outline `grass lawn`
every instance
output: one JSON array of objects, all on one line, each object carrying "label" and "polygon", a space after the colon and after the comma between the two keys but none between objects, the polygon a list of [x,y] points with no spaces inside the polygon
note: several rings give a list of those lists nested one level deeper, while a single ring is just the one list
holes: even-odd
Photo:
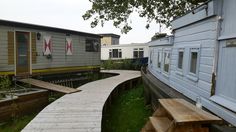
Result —
[{"label": "grass lawn", "polygon": [[119,97],[113,100],[111,107],[110,106],[105,114],[104,112],[103,122],[103,126],[102,131],[105,132],[137,132],[141,130],[141,129],[145,124],[149,116],[152,114],[150,106],[145,106],[144,102],[143,89],[143,85],[140,85],[135,88],[130,90],[124,91],[120,93]]},{"label": "grass lawn", "polygon": [[25,116],[18,119],[13,120],[1,125],[0,126],[0,132],[19,132],[33,119],[36,115],[37,114],[33,114],[31,115]]}]

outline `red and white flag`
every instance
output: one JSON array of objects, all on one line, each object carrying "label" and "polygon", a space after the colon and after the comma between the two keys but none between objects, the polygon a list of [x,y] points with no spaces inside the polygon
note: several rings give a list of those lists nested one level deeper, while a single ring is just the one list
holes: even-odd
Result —
[{"label": "red and white flag", "polygon": [[66,38],[66,55],[72,55],[73,54],[72,43],[72,38]]},{"label": "red and white flag", "polygon": [[52,53],[52,45],[51,36],[44,36],[44,42],[43,47],[44,53],[43,51],[44,55],[51,55]]}]

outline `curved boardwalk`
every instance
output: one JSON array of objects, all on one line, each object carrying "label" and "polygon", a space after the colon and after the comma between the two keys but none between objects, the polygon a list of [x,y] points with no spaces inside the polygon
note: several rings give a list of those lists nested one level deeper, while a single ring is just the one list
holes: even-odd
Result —
[{"label": "curved boardwalk", "polygon": [[65,95],[49,105],[40,112],[22,131],[25,132],[100,132],[101,130],[102,113],[104,104],[113,90],[120,84],[126,81],[140,77],[141,77],[140,71],[113,70],[105,71],[101,72],[112,73],[117,73],[120,75],[88,83],[80,87],[81,92],[70,94]]}]

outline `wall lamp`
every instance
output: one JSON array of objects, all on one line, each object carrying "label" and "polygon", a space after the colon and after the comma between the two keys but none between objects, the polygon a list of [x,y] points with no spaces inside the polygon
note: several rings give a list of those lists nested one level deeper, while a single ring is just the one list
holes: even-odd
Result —
[{"label": "wall lamp", "polygon": [[37,40],[40,40],[41,36],[41,35],[38,31],[37,36]]}]

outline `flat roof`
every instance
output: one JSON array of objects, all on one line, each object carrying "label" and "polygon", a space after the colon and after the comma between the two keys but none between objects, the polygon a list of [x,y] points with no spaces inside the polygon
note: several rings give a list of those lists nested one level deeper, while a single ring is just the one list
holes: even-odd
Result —
[{"label": "flat roof", "polygon": [[28,28],[40,30],[44,30],[63,33],[75,34],[83,36],[89,36],[94,37],[101,38],[101,36],[97,34],[95,34],[83,32],[67,29],[60,28],[47,26],[33,24],[20,22],[5,20],[0,19],[0,25],[9,26],[17,27]]},{"label": "flat roof", "polygon": [[109,48],[122,47],[129,47],[142,46],[148,46],[148,44],[146,43],[132,43],[130,44],[126,44],[112,45],[104,45],[106,46],[103,45],[100,47],[105,48]]},{"label": "flat roof", "polygon": [[115,34],[111,33],[102,33],[104,34],[99,34],[100,36],[105,37],[113,37],[120,38],[120,35]]}]

